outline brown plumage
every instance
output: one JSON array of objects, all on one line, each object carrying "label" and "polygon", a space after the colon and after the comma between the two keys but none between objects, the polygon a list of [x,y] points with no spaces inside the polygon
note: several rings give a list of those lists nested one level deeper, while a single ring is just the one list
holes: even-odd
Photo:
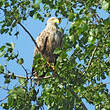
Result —
[{"label": "brown plumage", "polygon": [[[59,23],[59,20],[57,18],[53,17],[52,17],[48,19],[46,27],[40,34],[37,38],[36,41],[41,53],[42,53],[43,57],[47,59],[46,60],[50,63],[54,63],[56,62],[56,58],[57,56],[53,54],[54,50],[57,48],[61,48],[62,44],[62,34],[58,29],[57,23]],[[38,50],[35,46],[34,52],[34,56],[40,52]]]}]

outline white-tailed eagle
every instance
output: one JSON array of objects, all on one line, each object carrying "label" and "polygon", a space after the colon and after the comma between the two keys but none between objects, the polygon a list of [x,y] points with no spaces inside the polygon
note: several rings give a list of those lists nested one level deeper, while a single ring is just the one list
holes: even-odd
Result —
[{"label": "white-tailed eagle", "polygon": [[[45,29],[41,32],[39,36],[37,37],[36,42],[40,50],[40,52],[45,59],[50,63],[54,63],[55,64],[57,56],[53,53],[56,48],[61,48],[62,44],[62,34],[59,30],[57,24],[59,24],[59,19],[56,18],[56,17],[52,17],[48,19]],[[39,51],[37,47],[35,47],[34,52],[34,56],[36,56],[36,54],[39,54]],[[34,67],[32,71],[32,72],[34,76],[34,77],[38,77],[38,75],[36,71],[34,71]],[[39,83],[37,80],[37,84]]]},{"label": "white-tailed eagle", "polygon": [[[59,23],[59,19],[55,18],[56,17],[52,17],[48,19],[45,29],[41,32],[39,36],[37,37],[36,42],[40,50],[40,51],[44,57],[45,58],[46,58],[49,63],[55,63],[56,57],[57,56],[53,54],[54,50],[57,48],[61,48],[62,44],[62,34],[58,29],[57,23],[58,25]],[[34,56],[39,53],[38,49],[36,48],[38,47],[35,47],[34,54]]]}]

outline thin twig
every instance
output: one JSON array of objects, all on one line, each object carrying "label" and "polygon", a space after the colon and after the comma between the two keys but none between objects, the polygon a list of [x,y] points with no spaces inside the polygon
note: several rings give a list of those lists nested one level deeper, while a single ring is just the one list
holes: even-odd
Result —
[{"label": "thin twig", "polygon": [[65,30],[68,25],[68,20],[64,28],[64,32]]},{"label": "thin twig", "polygon": [[0,102],[1,102],[8,98],[9,95],[11,95],[11,93],[7,95],[7,96],[0,100]]},{"label": "thin twig", "polygon": [[[27,78],[19,75],[15,75],[14,73],[14,76],[18,78],[26,79]],[[1,73],[7,75],[12,76],[13,74],[9,73],[11,74],[3,73]],[[29,78],[29,77],[28,76],[28,78]]]},{"label": "thin twig", "polygon": [[[23,64],[20,64],[23,69],[24,70],[26,74],[26,78],[28,79],[28,73],[26,69]],[[17,57],[16,60],[19,60]]]},{"label": "thin twig", "polygon": [[5,88],[1,86],[0,85],[0,89],[2,89],[8,91],[10,90],[6,88]]},{"label": "thin twig", "polygon": [[21,65],[22,67],[26,73],[26,77],[28,80],[28,73],[26,69],[22,63]]},{"label": "thin twig", "polygon": [[92,55],[88,63],[88,65],[86,69],[87,72],[91,64],[93,58],[96,51],[97,47],[95,47],[92,53]]}]

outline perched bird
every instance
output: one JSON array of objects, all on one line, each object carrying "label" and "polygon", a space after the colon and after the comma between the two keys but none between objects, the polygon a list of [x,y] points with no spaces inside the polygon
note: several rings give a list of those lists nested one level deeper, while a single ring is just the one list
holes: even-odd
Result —
[{"label": "perched bird", "polygon": [[[45,59],[46,57],[46,59],[49,63],[53,63],[55,64],[57,56],[53,53],[56,48],[61,48],[62,44],[62,36],[63,34],[59,31],[58,27],[57,23],[58,24],[60,23],[59,19],[56,18],[56,17],[52,17],[48,19],[45,29],[41,32],[39,36],[37,37],[36,42],[40,50],[40,52]],[[39,51],[37,47],[35,47],[34,52],[34,56],[36,56],[36,54],[39,54]],[[33,70],[31,71],[34,71],[34,67]]]}]

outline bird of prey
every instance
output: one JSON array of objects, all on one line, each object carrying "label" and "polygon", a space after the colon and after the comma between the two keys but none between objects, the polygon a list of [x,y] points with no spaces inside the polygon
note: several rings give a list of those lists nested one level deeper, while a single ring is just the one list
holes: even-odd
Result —
[{"label": "bird of prey", "polygon": [[[59,19],[56,18],[56,17],[52,17],[48,19],[45,29],[41,32],[39,36],[37,37],[36,42],[40,50],[40,52],[45,59],[46,57],[46,60],[50,63],[55,63],[56,61],[57,56],[53,53],[56,48],[61,48],[62,44],[62,34],[59,30],[58,27],[57,23],[58,24],[60,23]],[[39,51],[37,47],[35,47],[34,52],[34,56],[36,56],[36,54],[39,54]]]}]

